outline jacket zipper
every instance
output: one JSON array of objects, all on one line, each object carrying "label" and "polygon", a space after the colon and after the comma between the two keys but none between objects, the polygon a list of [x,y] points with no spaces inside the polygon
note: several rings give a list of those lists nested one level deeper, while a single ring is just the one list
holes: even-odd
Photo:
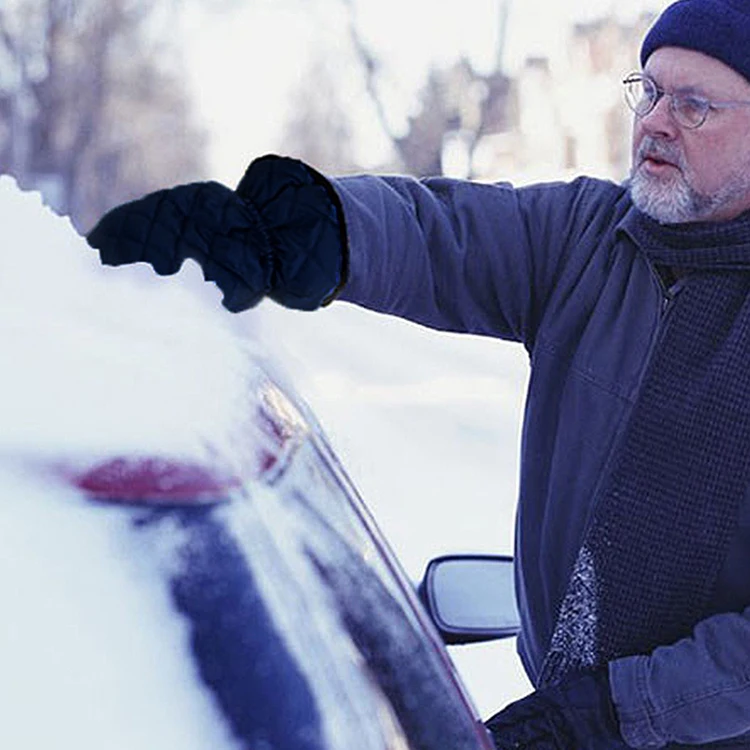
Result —
[{"label": "jacket zipper", "polygon": [[637,393],[640,389],[641,383],[656,348],[664,333],[666,325],[674,307],[674,301],[686,282],[686,277],[679,278],[671,287],[667,288],[656,269],[650,261],[647,261],[650,272],[661,298],[660,316],[651,340],[639,383]]}]

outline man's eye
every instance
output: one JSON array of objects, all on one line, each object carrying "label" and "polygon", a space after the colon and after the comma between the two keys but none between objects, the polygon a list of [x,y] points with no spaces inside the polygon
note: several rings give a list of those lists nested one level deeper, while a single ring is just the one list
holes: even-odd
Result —
[{"label": "man's eye", "polygon": [[675,103],[679,110],[685,115],[689,117],[701,117],[705,112],[708,107],[708,102],[702,98],[689,96],[678,96]]}]

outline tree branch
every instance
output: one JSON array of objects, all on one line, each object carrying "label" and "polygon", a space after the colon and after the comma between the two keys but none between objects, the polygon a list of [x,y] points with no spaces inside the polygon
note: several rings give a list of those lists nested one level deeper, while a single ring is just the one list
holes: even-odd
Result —
[{"label": "tree branch", "polygon": [[359,29],[356,18],[355,0],[340,0],[347,11],[348,19],[347,30],[355,53],[364,71],[366,91],[375,109],[377,117],[383,131],[390,141],[395,152],[400,160],[404,162],[403,154],[399,140],[388,119],[386,108],[377,86],[377,81],[380,65],[377,59],[366,43]]}]

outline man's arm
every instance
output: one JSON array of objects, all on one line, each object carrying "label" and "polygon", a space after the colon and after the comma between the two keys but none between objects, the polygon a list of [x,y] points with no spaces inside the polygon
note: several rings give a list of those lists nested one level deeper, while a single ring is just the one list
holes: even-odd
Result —
[{"label": "man's arm", "polygon": [[438,178],[419,181],[412,178],[363,176],[329,179],[298,160],[270,155],[253,161],[235,192],[217,183],[194,183],[156,192],[107,212],[87,238],[108,265],[147,261],[160,274],[174,274],[188,257],[199,263],[207,280],[214,281],[224,293],[223,304],[234,313],[251,308],[266,296],[288,307],[311,310],[339,298],[443,330],[481,334],[522,341],[531,349],[549,295],[581,233],[611,221],[611,208],[622,191],[615,185],[587,179],[515,189],[509,185],[476,183]]},{"label": "man's arm", "polygon": [[516,189],[506,184],[485,184],[439,178],[417,180],[406,177],[357,176],[332,179],[345,215],[349,260],[348,281],[338,298],[439,329],[488,335],[524,342],[530,349],[543,312],[545,303],[581,227],[588,225],[585,214],[601,210],[619,189],[602,192],[604,183],[583,180],[568,184],[559,183]]},{"label": "man's arm", "polygon": [[[675,745],[704,746],[750,734],[750,611],[749,607],[743,614],[733,613],[715,615],[699,623],[691,636],[668,646],[659,647],[651,654],[621,658],[594,670],[571,674],[559,683],[539,690],[510,705],[488,720],[487,725],[498,750],[555,750],[648,749]],[[746,747],[750,742],[750,735],[747,741],[740,739],[736,747]]]},{"label": "man's arm", "polygon": [[703,744],[733,737],[750,732],[750,607],[743,613],[716,614],[698,624],[690,638],[683,639],[672,645],[659,648],[649,655],[623,658],[610,663],[609,674],[622,734],[630,746],[637,748],[660,747],[668,743]]}]

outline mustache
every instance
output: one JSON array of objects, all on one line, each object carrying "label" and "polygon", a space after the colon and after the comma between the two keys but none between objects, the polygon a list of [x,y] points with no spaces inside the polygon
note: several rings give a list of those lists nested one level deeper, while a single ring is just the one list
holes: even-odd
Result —
[{"label": "mustache", "polygon": [[678,146],[650,136],[645,136],[639,146],[636,155],[636,163],[639,167],[645,159],[657,159],[668,163],[682,169],[683,165],[683,159],[681,150]]}]

